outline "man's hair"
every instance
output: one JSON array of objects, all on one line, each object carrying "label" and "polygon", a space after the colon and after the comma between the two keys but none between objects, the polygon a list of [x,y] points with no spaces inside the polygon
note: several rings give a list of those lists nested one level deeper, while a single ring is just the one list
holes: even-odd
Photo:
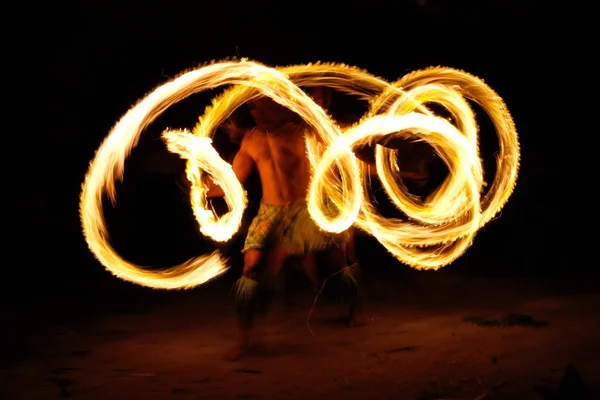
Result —
[{"label": "man's hair", "polygon": [[230,115],[229,119],[235,123],[239,127],[242,129],[250,129],[255,127],[255,123],[250,112],[249,108],[247,104],[243,104],[243,105],[239,107]]},{"label": "man's hair", "polygon": [[250,107],[260,108],[265,107],[274,111],[281,112],[280,113],[291,120],[289,121],[300,120],[300,116],[286,107],[278,103],[269,97],[265,96],[261,96],[258,98],[256,98],[248,102]]}]

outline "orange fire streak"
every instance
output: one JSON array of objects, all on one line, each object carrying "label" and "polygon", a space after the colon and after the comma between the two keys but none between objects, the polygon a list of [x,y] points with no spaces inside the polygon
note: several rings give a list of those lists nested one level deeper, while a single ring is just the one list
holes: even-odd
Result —
[{"label": "orange fire streak", "polygon": [[[161,271],[152,271],[124,260],[111,246],[103,215],[102,198],[105,193],[115,204],[115,181],[123,177],[125,159],[136,144],[143,130],[170,106],[194,93],[224,85],[234,85],[218,98],[207,109],[192,132],[184,130],[168,130],[162,134],[169,150],[187,160],[187,176],[191,184],[191,202],[201,233],[218,241],[227,241],[238,231],[247,202],[246,194],[229,164],[221,158],[211,144],[211,139],[218,126],[240,105],[261,95],[267,96],[300,115],[318,134],[326,149],[321,152],[316,137],[306,137],[309,158],[314,171],[307,197],[309,214],[324,231],[343,232],[353,225],[373,235],[397,259],[416,268],[437,269],[452,262],[466,251],[478,230],[499,212],[508,199],[516,184],[520,155],[518,138],[512,118],[501,98],[480,79],[459,70],[437,67],[414,72],[391,84],[356,68],[340,64],[313,64],[274,68],[243,59],[212,64],[189,71],[159,87],[128,111],[114,127],[100,147],[87,173],[81,194],[80,212],[84,234],[90,249],[103,266],[119,278],[149,287],[167,289],[192,288],[227,271],[226,261],[216,252]],[[387,219],[380,216],[363,194],[370,189],[367,170],[354,157],[353,148],[385,136],[419,139],[429,142],[451,171],[441,186],[422,203],[413,198],[403,186],[395,183],[398,172],[395,150],[376,145],[376,172],[391,200],[409,219]],[[326,86],[370,100],[370,110],[359,123],[343,131],[298,87]],[[477,102],[492,119],[500,143],[496,175],[483,199],[483,171],[478,149],[478,131],[473,112],[467,100]],[[209,207],[202,173],[208,173],[224,191],[229,212],[218,218]],[[434,114],[425,104],[432,102],[442,105],[453,116],[454,124]]]}]

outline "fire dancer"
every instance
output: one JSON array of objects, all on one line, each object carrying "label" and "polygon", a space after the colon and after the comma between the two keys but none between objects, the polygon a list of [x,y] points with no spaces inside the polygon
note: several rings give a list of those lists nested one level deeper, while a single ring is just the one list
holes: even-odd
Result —
[{"label": "fire dancer", "polygon": [[[304,137],[308,128],[297,115],[267,98],[263,97],[249,103],[251,113],[256,123],[256,128],[246,133],[241,140],[240,148],[233,161],[233,170],[240,181],[244,184],[254,167],[258,172],[262,187],[263,196],[258,213],[250,226],[243,249],[244,261],[242,276],[236,284],[237,306],[240,328],[240,338],[238,344],[228,356],[229,360],[236,360],[248,350],[250,335],[257,312],[264,310],[273,294],[276,280],[285,262],[291,256],[304,256],[312,252],[324,251],[331,266],[338,270],[342,270],[350,289],[349,303],[349,326],[362,326],[368,321],[362,316],[359,300],[358,277],[354,268],[349,268],[346,261],[344,244],[346,240],[346,234],[333,235],[322,231],[310,217],[306,203],[306,196],[310,180],[310,164],[307,157]],[[223,195],[222,190],[212,184],[207,197],[218,197]],[[257,268],[262,263],[265,268]]]}]

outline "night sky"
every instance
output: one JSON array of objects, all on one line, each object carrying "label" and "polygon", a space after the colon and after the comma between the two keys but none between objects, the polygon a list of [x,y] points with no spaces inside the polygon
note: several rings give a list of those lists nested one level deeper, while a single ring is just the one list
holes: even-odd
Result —
[{"label": "night sky", "polygon": [[[11,191],[17,199],[17,211],[10,219],[17,222],[15,236],[19,245],[9,251],[19,258],[9,268],[9,275],[30,278],[31,288],[47,288],[51,279],[55,287],[68,287],[112,279],[93,259],[84,242],[78,218],[78,195],[90,159],[114,123],[137,101],[154,88],[186,69],[214,60],[242,56],[272,65],[327,61],[341,62],[361,67],[392,81],[412,70],[438,64],[463,69],[484,79],[506,102],[516,122],[522,148],[522,162],[517,188],[500,217],[481,230],[467,256],[473,272],[483,274],[544,274],[550,272],[583,271],[590,266],[579,261],[574,249],[581,247],[583,233],[577,235],[566,209],[584,196],[572,176],[581,177],[583,151],[575,140],[558,139],[563,121],[552,100],[557,89],[547,84],[573,66],[572,49],[561,41],[562,34],[546,11],[532,1],[489,1],[483,2],[407,1],[394,8],[379,1],[352,2],[340,8],[321,2],[288,3],[262,0],[240,4],[223,2],[207,5],[203,2],[185,3],[109,2],[92,0],[73,8],[58,4],[35,10],[25,26],[16,19],[8,21],[3,28],[24,33],[8,47],[22,66],[21,71],[35,73],[27,93],[21,90],[15,98],[30,115],[21,115],[19,122],[38,121],[21,142],[16,152],[31,152],[37,163],[14,162],[16,181]],[[110,213],[115,221],[114,236],[126,256],[155,265],[173,264],[206,251],[212,245],[199,237],[184,196],[175,189],[176,172],[156,173],[139,166],[127,171],[123,191],[123,207],[138,208],[136,214],[118,209]],[[144,158],[144,152],[167,153],[155,136],[166,126],[191,128],[211,96],[199,95],[167,112],[148,133],[132,157]],[[484,151],[493,159],[493,141]],[[184,164],[175,160],[175,170]]]}]

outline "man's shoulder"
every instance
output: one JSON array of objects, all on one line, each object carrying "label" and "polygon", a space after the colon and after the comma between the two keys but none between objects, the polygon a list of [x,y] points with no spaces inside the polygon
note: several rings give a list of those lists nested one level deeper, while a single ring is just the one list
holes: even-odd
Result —
[{"label": "man's shoulder", "polygon": [[262,145],[265,139],[264,133],[263,135],[262,132],[255,128],[247,132],[244,136],[241,143],[241,148],[246,150],[256,148]]}]

